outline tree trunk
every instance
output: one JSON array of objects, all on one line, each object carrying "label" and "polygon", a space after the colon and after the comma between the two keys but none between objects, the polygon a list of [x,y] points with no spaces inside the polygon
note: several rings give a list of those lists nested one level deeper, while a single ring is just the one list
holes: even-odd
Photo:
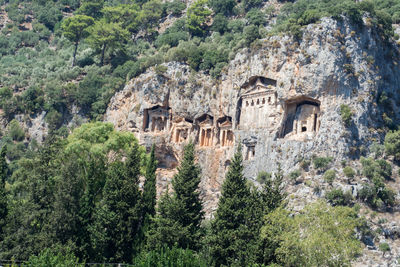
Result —
[{"label": "tree trunk", "polygon": [[78,46],[78,42],[76,42],[75,45],[73,56],[72,68],[73,66],[74,68],[76,61],[76,55]]},{"label": "tree trunk", "polygon": [[100,62],[101,66],[103,66],[104,62],[104,56],[106,48],[106,44],[104,44],[103,47],[101,57],[101,64]]}]

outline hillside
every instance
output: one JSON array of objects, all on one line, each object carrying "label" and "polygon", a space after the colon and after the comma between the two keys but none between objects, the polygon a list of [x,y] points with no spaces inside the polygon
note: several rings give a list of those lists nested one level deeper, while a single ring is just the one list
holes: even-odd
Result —
[{"label": "hillside", "polygon": [[[325,0],[308,1],[210,0],[161,2],[157,0],[143,1],[24,1],[0,1],[0,143],[4,168],[0,172],[3,182],[0,198],[0,257],[6,264],[13,260],[40,266],[47,256],[69,265],[85,262],[123,262],[141,266],[172,258],[186,262],[191,266],[270,266],[342,266],[397,266],[400,258],[400,155],[399,34],[400,0],[375,1]],[[149,155],[154,144],[155,159]],[[155,213],[155,195],[159,201]]]}]

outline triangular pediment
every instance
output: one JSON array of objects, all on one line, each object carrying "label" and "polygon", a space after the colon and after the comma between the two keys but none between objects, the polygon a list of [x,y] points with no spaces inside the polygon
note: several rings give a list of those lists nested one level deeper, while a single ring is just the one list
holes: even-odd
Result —
[{"label": "triangular pediment", "polygon": [[228,128],[229,126],[229,129],[232,125],[232,123],[228,120],[225,121],[221,123],[220,122],[220,127],[223,128]]},{"label": "triangular pediment", "polygon": [[199,123],[201,127],[202,126],[211,126],[213,124],[213,120],[210,118],[206,118],[206,119],[202,121]]}]

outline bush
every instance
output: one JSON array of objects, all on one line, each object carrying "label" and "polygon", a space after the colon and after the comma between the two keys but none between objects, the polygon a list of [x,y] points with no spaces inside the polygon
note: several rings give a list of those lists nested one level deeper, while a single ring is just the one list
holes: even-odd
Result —
[{"label": "bush", "polygon": [[381,243],[379,245],[379,250],[383,252],[389,252],[391,250],[389,244],[385,242]]},{"label": "bush", "polygon": [[367,158],[361,157],[360,161],[363,167],[363,173],[366,177],[370,179],[370,180],[374,178],[377,179],[381,179],[390,180],[392,175],[392,169],[391,165],[387,161],[382,159],[376,160],[375,160],[371,158]]},{"label": "bush", "polygon": [[302,160],[300,163],[300,167],[304,170],[308,170],[309,166],[310,166],[311,162],[310,160]]},{"label": "bush", "polygon": [[259,32],[259,28],[255,25],[249,25],[244,28],[244,38],[246,42],[247,47],[248,46],[253,42],[258,39],[262,37],[261,36]]},{"label": "bush", "polygon": [[386,153],[389,155],[393,155],[394,156],[396,160],[400,160],[400,130],[396,130],[398,131],[391,131],[386,134],[384,144]]},{"label": "bush", "polygon": [[8,126],[8,135],[15,141],[23,141],[25,138],[25,133],[23,129],[20,125],[19,122],[14,119],[14,120],[11,121]]},{"label": "bush", "polygon": [[222,34],[226,31],[228,30],[228,22],[227,18],[223,15],[221,14],[217,14],[214,19],[211,29],[214,31],[216,31]]},{"label": "bush", "polygon": [[344,123],[346,127],[349,127],[351,125],[353,113],[352,112],[348,105],[342,104],[340,107],[340,114]]},{"label": "bush", "polygon": [[263,1],[261,0],[245,0],[243,1],[243,5],[245,9],[246,10],[250,10],[252,8],[257,7],[261,5]]},{"label": "bush", "polygon": [[332,169],[329,170],[324,173],[324,177],[325,181],[329,183],[329,184],[333,184],[332,183],[336,177],[336,171]]},{"label": "bush", "polygon": [[338,188],[339,189],[332,189],[331,191],[327,192],[325,197],[329,203],[333,206],[348,206],[352,204],[352,200],[353,198],[351,193],[349,192],[344,193],[342,189]]},{"label": "bush", "polygon": [[179,0],[175,0],[172,2],[168,2],[166,3],[167,7],[166,8],[168,13],[172,14],[174,16],[179,16],[181,15],[183,10],[186,8],[186,4]]},{"label": "bush", "polygon": [[350,178],[354,178],[355,174],[355,173],[354,169],[349,166],[346,166],[343,170],[344,173],[346,177]]},{"label": "bush", "polygon": [[31,256],[27,262],[27,266],[37,267],[46,266],[53,266],[62,267],[75,266],[82,267],[86,265],[82,263],[78,263],[78,258],[77,258],[70,252],[59,252],[55,253],[55,252],[48,248],[46,248],[37,256]]},{"label": "bush", "polygon": [[202,267],[209,266],[201,258],[192,251],[188,249],[183,249],[174,247],[172,248],[166,248],[156,251],[152,251],[143,253],[138,256],[134,261],[134,266],[142,267],[153,266],[185,266]]},{"label": "bush", "polygon": [[209,2],[210,6],[214,11],[217,14],[227,15],[231,15],[233,12],[236,2],[235,0],[210,0]]},{"label": "bush", "polygon": [[358,198],[365,202],[373,208],[381,208],[385,206],[391,206],[395,205],[395,197],[396,193],[391,189],[387,188],[383,182],[383,181],[378,178],[375,178],[372,183],[365,183],[361,189],[358,194]]},{"label": "bush", "polygon": [[155,71],[157,75],[163,75],[168,69],[168,67],[160,64],[159,64],[155,66]]},{"label": "bush", "polygon": [[300,170],[294,170],[296,171],[292,171],[289,175],[290,179],[294,181],[298,178],[301,174]]},{"label": "bush", "polygon": [[264,25],[266,22],[265,15],[260,9],[252,8],[246,15],[246,19],[248,20],[249,24],[252,24],[258,26]]},{"label": "bush", "polygon": [[258,173],[256,180],[261,184],[263,184],[272,177],[270,173],[263,171],[262,171]]},{"label": "bush", "polygon": [[313,162],[314,168],[320,171],[323,171],[327,169],[329,165],[333,160],[333,158],[331,157],[317,157],[313,159]]}]

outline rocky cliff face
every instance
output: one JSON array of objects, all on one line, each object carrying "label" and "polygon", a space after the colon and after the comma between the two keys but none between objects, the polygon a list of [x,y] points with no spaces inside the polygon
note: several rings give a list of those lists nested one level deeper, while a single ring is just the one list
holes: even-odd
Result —
[{"label": "rocky cliff face", "polygon": [[[399,56],[392,45],[383,41],[378,33],[367,27],[361,28],[354,27],[345,21],[341,22],[324,18],[320,24],[310,25],[305,29],[303,39],[299,43],[286,36],[266,38],[250,49],[243,50],[232,60],[220,79],[214,81],[205,74],[192,72],[188,66],[180,63],[168,63],[166,72],[158,75],[152,69],[128,83],[124,90],[113,98],[106,114],[106,121],[113,122],[119,129],[133,131],[141,142],[148,147],[154,142],[159,146],[160,168],[171,171],[172,175],[181,155],[182,146],[191,139],[198,145],[198,158],[204,172],[202,186],[208,214],[215,208],[220,186],[235,146],[240,142],[243,147],[243,154],[245,161],[245,175],[253,180],[260,171],[275,172],[279,162],[285,174],[297,168],[299,162],[314,155],[331,156],[338,162],[344,159],[356,158],[367,152],[368,145],[382,137],[376,129],[382,125],[382,111],[376,104],[377,97],[384,91],[389,95],[396,95],[400,69],[395,62]],[[354,114],[351,125],[346,127],[341,119],[340,108],[343,104],[349,106]],[[394,107],[398,105],[396,99],[392,99]]]},{"label": "rocky cliff face", "polygon": [[[400,69],[397,63],[399,56],[397,46],[383,40],[379,33],[368,27],[361,28],[353,26],[345,20],[341,22],[326,18],[320,24],[310,25],[304,31],[303,39],[298,42],[287,36],[275,36],[262,40],[251,48],[240,51],[224,70],[220,79],[214,81],[206,74],[193,72],[187,65],[174,62],[166,64],[167,70],[162,74],[152,69],[130,81],[124,89],[113,97],[104,119],[113,123],[118,129],[132,131],[148,149],[153,142],[157,144],[159,158],[158,185],[159,193],[165,189],[176,170],[184,144],[191,140],[197,144],[198,161],[203,170],[201,187],[206,213],[210,217],[216,208],[222,182],[235,148],[238,144],[242,146],[246,177],[256,183],[256,176],[261,171],[276,172],[279,164],[286,175],[298,168],[301,162],[315,156],[330,156],[334,158],[333,166],[339,176],[332,185],[327,184],[318,172],[312,169],[304,172],[295,182],[287,181],[286,190],[290,193],[289,202],[293,209],[301,209],[304,204],[324,196],[325,192],[332,187],[340,187],[356,196],[361,184],[361,177],[351,181],[344,177],[340,162],[345,159],[351,166],[360,169],[359,156],[368,155],[368,147],[374,141],[382,141],[384,136],[379,129],[383,126],[387,110],[377,103],[382,94],[389,96],[389,103],[394,111],[391,119],[398,120],[398,89]],[[359,264],[373,265],[378,252],[374,243]],[[348,106],[353,114],[351,123],[346,126],[341,118],[340,109],[342,105]],[[395,258],[386,256],[385,263],[396,263]],[[396,255],[395,249],[399,247],[393,243],[392,255]],[[391,229],[399,226],[389,220]],[[391,187],[399,189],[394,182]]]}]

